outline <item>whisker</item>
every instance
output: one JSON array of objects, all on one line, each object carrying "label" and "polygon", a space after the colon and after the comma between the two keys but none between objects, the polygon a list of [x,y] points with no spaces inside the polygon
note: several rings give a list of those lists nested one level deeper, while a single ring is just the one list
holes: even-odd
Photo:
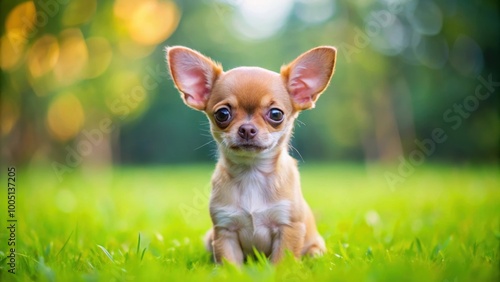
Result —
[{"label": "whisker", "polygon": [[301,125],[306,126],[306,124],[305,123],[298,119],[296,119],[297,124],[300,126],[303,126]]},{"label": "whisker", "polygon": [[208,145],[214,142],[215,142],[215,140],[211,140],[206,143],[194,149],[194,151],[195,151],[202,148],[203,147]]},{"label": "whisker", "polygon": [[302,156],[298,150],[291,144],[289,144],[290,148],[294,150],[299,156],[302,161],[302,162],[306,163],[305,162]]}]

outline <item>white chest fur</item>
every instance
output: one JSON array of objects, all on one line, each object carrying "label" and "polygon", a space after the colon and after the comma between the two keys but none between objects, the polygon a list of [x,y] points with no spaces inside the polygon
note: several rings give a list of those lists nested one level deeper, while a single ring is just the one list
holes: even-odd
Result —
[{"label": "white chest fur", "polygon": [[250,169],[241,173],[229,183],[222,190],[229,194],[231,205],[212,207],[212,216],[217,227],[223,228],[238,233],[240,244],[245,254],[252,254],[254,248],[269,255],[271,251],[273,238],[277,233],[280,226],[290,224],[290,214],[291,202],[287,200],[272,201],[270,196],[272,187],[271,179],[259,170],[254,169]]}]

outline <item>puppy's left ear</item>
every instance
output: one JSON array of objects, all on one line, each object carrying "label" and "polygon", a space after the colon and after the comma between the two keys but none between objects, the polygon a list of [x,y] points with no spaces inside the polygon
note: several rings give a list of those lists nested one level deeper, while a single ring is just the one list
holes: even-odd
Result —
[{"label": "puppy's left ear", "polygon": [[327,87],[334,71],[336,58],[336,48],[329,46],[323,46],[312,49],[301,55],[288,65],[281,66],[281,75],[286,85],[288,91],[292,98],[293,103],[296,110],[304,110],[314,108],[316,101],[320,95]]}]

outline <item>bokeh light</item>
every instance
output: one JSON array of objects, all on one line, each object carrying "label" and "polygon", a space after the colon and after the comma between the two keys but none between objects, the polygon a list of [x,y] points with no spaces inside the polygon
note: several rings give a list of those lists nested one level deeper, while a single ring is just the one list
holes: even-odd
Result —
[{"label": "bokeh light", "polygon": [[85,120],[84,110],[80,101],[74,94],[69,93],[67,94],[63,94],[55,98],[55,99],[49,106],[47,118],[47,126],[52,137],[59,141],[66,141],[78,135],[84,124]]},{"label": "bokeh light", "polygon": [[0,66],[3,71],[8,71],[13,69],[18,65],[20,61],[23,56],[24,45],[22,45],[22,50],[20,45],[14,45],[11,41],[8,36],[4,35],[4,36],[0,37],[0,46],[1,50],[0,55]]},{"label": "bokeh light", "polygon": [[17,66],[24,54],[25,47],[35,30],[36,10],[34,3],[30,1],[19,4],[11,10],[5,21],[5,33],[1,38],[1,58],[0,65],[3,70],[12,70]]},{"label": "bokeh light", "polygon": [[395,16],[394,19],[389,26],[380,29],[380,35],[373,37],[373,47],[378,51],[386,55],[394,56],[400,54],[402,50],[408,47],[410,43],[410,37],[411,31]]},{"label": "bokeh light", "polygon": [[36,8],[33,1],[27,1],[22,3],[18,5],[9,13],[5,22],[5,28],[8,33],[14,32],[19,33],[24,36],[24,40],[29,38],[29,32],[33,32],[36,19]]},{"label": "bokeh light", "polygon": [[93,78],[97,77],[101,75],[106,71],[110,64],[112,59],[113,54],[111,46],[109,42],[105,38],[101,37],[91,37],[86,40],[86,44],[88,49],[89,59],[84,74],[85,78]]},{"label": "bokeh light", "polygon": [[172,2],[155,2],[149,1],[139,6],[131,16],[129,29],[132,39],[140,44],[149,45],[157,44],[163,41],[171,35],[177,26],[179,19],[179,13],[176,4]]},{"label": "bokeh light", "polygon": [[118,71],[112,74],[105,87],[106,97],[106,104],[110,113],[122,120],[127,119],[128,121],[133,120],[141,115],[149,107],[149,96],[147,91],[144,87],[143,80],[146,75],[143,77],[138,76],[136,72],[123,70],[125,71]]},{"label": "bokeh light", "polygon": [[60,84],[65,85],[72,83],[72,82],[81,78],[81,73],[88,62],[88,50],[82,34],[80,30],[75,28],[67,29],[61,32],[60,37],[60,54],[59,59],[54,69],[55,75]]},{"label": "bokeh light", "polygon": [[132,40],[139,44],[148,46],[157,44],[163,41],[171,35],[177,27],[180,17],[179,9],[175,3],[171,1],[158,1],[152,0],[144,1],[120,0],[115,2],[114,11],[115,15],[123,21],[127,27]]},{"label": "bokeh light", "polygon": [[28,65],[31,75],[36,78],[41,76],[53,69],[57,62],[59,57],[59,47],[58,43],[57,38],[51,35],[44,35],[37,40],[33,45],[29,51],[28,56]]},{"label": "bokeh light", "polygon": [[274,35],[283,27],[293,8],[293,0],[279,0],[275,1],[261,0],[256,0],[252,1],[242,1],[236,4],[237,6],[237,12],[234,16],[233,21],[233,25],[240,34],[251,39],[264,39]]}]

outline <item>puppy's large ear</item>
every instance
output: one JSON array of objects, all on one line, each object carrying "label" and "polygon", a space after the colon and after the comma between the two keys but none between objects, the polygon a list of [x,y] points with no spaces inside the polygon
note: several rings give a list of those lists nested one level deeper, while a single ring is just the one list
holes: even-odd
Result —
[{"label": "puppy's large ear", "polygon": [[167,60],[170,72],[176,87],[181,92],[181,96],[185,104],[197,110],[204,111],[215,81],[222,72],[222,67],[208,58],[198,52],[188,48],[180,46],[175,46],[166,48],[167,56]]},{"label": "puppy's large ear", "polygon": [[314,108],[315,103],[319,96],[327,87],[334,71],[336,58],[336,48],[328,46],[323,46],[312,49],[301,55],[288,65],[281,66],[281,75],[286,85],[288,91],[292,98],[293,103],[296,110],[304,110]]}]

